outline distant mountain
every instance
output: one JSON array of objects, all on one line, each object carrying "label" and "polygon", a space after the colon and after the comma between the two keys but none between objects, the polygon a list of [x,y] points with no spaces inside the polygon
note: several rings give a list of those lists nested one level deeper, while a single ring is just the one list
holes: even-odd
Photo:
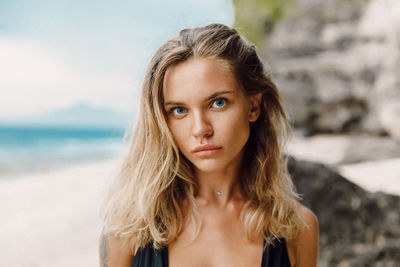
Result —
[{"label": "distant mountain", "polygon": [[0,121],[0,124],[14,125],[35,126],[63,127],[106,128],[125,128],[131,121],[134,118],[128,114],[106,107],[93,106],[85,103],[79,103],[67,108],[55,110],[39,116],[22,118],[17,120],[7,121]]}]

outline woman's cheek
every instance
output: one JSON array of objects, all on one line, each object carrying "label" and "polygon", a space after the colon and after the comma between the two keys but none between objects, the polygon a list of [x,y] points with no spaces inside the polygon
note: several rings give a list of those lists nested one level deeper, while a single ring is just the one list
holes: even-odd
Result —
[{"label": "woman's cheek", "polygon": [[188,130],[186,125],[180,121],[176,120],[172,120],[169,124],[169,127],[172,135],[174,139],[176,144],[178,147],[182,152],[186,150],[184,142],[188,140],[189,138],[189,136],[187,136]]}]

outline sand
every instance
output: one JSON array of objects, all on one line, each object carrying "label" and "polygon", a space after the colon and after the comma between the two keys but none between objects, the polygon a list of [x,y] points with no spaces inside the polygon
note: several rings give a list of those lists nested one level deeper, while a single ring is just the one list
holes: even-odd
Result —
[{"label": "sand", "polygon": [[[0,266],[31,267],[71,267],[83,267],[98,266],[98,241],[101,229],[101,220],[99,214],[100,205],[106,186],[116,174],[120,165],[121,159],[89,164],[47,174],[26,176],[22,178],[0,180]],[[382,191],[400,195],[400,158],[379,161],[358,163],[349,165],[337,166],[341,174],[369,191]],[[344,155],[342,151],[346,146],[346,140],[335,139],[334,142],[320,138],[312,140],[294,142],[291,148],[292,153],[298,158],[317,161],[329,164],[336,162]],[[315,141],[318,145],[310,145]]]},{"label": "sand", "polygon": [[370,160],[352,164],[340,164],[341,160],[345,157],[349,149],[358,149],[350,145],[354,138],[343,135],[320,135],[309,138],[299,137],[293,139],[289,147],[289,154],[300,160],[304,160],[324,164],[336,169],[343,177],[355,183],[364,189],[371,192],[382,192],[391,194],[400,195],[400,158],[396,157],[386,159]]},{"label": "sand", "polygon": [[377,192],[379,191],[391,194],[400,195],[400,158],[394,158],[392,159],[382,160],[365,162],[353,164],[345,165],[341,165],[338,169],[340,174],[349,180],[359,185],[365,189],[371,192]]},{"label": "sand", "polygon": [[98,266],[98,241],[101,228],[101,221],[99,213],[100,205],[106,186],[115,175],[120,164],[120,160],[116,159],[104,162],[94,163],[46,174],[29,176],[22,178],[0,180],[0,266],[31,267],[40,267],[53,266],[61,267]]}]

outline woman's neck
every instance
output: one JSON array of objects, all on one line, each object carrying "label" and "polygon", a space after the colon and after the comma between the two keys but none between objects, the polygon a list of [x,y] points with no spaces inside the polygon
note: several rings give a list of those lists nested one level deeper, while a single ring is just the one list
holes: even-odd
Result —
[{"label": "woman's neck", "polygon": [[240,164],[235,164],[231,163],[227,168],[221,170],[210,172],[203,172],[200,170],[195,170],[195,174],[197,182],[196,194],[195,197],[199,205],[212,205],[217,206],[224,207],[234,200],[234,202],[241,201],[245,198],[243,193],[240,179],[242,179],[240,172]]}]

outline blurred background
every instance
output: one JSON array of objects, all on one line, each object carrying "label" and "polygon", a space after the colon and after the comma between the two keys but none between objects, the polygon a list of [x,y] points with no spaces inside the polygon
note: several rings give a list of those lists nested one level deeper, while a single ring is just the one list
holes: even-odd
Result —
[{"label": "blurred background", "polygon": [[396,0],[263,0],[113,1],[52,1],[6,0],[0,2],[0,213],[0,266],[98,266],[97,245],[101,224],[99,215],[100,203],[106,186],[116,174],[127,144],[122,135],[133,126],[138,110],[140,85],[148,62],[158,46],[183,28],[218,22],[233,26],[257,46],[268,72],[280,90],[294,129],[294,135],[288,150],[290,156],[289,167],[303,202],[315,212],[320,222],[320,266],[400,266],[400,83],[400,2]]},{"label": "blurred background", "polygon": [[181,28],[213,21],[218,21],[228,24],[233,23],[233,5],[228,1],[178,1],[167,3],[163,1],[119,1],[112,4],[107,1],[51,1],[7,0],[0,3],[0,138],[0,174],[2,178],[21,173],[36,171],[49,171],[62,166],[80,162],[107,158],[116,154],[121,148],[121,137],[125,129],[137,113],[140,83],[151,55],[162,42],[171,37]]}]

